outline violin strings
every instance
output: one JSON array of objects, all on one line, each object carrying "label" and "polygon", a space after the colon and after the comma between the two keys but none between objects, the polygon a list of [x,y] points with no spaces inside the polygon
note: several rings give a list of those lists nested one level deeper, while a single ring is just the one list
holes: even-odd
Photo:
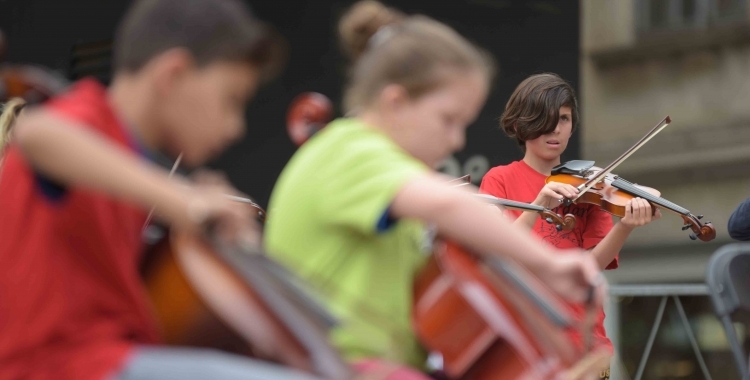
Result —
[{"label": "violin strings", "polygon": [[631,194],[643,198],[656,204],[669,209],[680,214],[685,215],[689,214],[689,210],[683,208],[663,198],[655,196],[627,181],[618,178],[612,182],[612,186]]}]

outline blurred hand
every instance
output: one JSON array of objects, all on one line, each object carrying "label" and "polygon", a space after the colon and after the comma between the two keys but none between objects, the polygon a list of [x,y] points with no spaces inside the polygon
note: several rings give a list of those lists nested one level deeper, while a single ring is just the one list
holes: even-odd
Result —
[{"label": "blurred hand", "polygon": [[256,210],[244,203],[233,200],[230,196],[250,198],[232,186],[224,173],[210,170],[198,170],[190,177],[194,184],[189,190],[189,198],[187,208],[191,226],[189,228],[197,233],[206,233],[205,229],[210,226],[219,237],[230,242],[243,244],[259,242],[260,229],[256,219]]},{"label": "blurred hand", "polygon": [[588,252],[577,250],[567,250],[565,254],[556,253],[547,267],[542,269],[543,273],[538,277],[553,290],[566,300],[576,303],[587,303],[593,287],[594,295],[594,306],[601,305],[606,295],[606,282],[593,255]]}]

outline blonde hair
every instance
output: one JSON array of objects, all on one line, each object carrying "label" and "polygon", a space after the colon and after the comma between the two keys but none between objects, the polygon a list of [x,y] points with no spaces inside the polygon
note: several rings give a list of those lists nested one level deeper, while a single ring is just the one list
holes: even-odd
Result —
[{"label": "blonde hair", "polygon": [[16,119],[26,104],[26,103],[22,98],[13,98],[3,105],[2,113],[0,115],[0,155],[6,146],[10,141],[10,137],[13,125]]},{"label": "blonde hair", "polygon": [[344,97],[345,113],[368,106],[388,84],[398,84],[404,87],[413,99],[429,92],[440,86],[445,79],[446,69],[455,69],[467,71],[478,70],[485,74],[488,82],[494,77],[495,65],[490,55],[463,37],[449,26],[422,15],[408,15],[373,0],[363,0],[353,5],[339,21],[339,34],[343,50],[354,62]]}]

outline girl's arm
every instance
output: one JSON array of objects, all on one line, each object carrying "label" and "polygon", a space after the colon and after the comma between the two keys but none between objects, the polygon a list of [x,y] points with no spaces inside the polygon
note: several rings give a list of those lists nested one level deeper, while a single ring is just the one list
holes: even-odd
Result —
[{"label": "girl's arm", "polygon": [[[443,179],[433,173],[410,181],[397,194],[391,207],[392,215],[398,218],[414,218],[434,223],[441,233],[479,253],[500,255],[512,258],[525,265],[552,289],[570,301],[581,302],[585,300],[589,287],[596,284],[600,272],[592,255],[581,254],[555,254],[546,247],[527,230],[520,228],[499,215],[467,192],[447,185]],[[601,286],[598,291],[603,292]]]}]

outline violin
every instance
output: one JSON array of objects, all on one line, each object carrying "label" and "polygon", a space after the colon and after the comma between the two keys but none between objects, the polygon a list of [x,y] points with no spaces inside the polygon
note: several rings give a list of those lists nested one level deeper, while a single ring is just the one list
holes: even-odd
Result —
[{"label": "violin", "polygon": [[[166,236],[153,246],[143,267],[143,278],[158,321],[162,327],[166,343],[172,345],[208,347],[274,362],[334,380],[347,380],[352,378],[351,369],[338,352],[328,341],[328,331],[338,323],[307,291],[305,285],[284,268],[263,254],[257,246],[242,247],[212,239],[198,237],[170,230]],[[250,200],[237,197],[238,207],[246,207],[250,213],[256,214],[261,224],[265,219],[265,210]]]},{"label": "violin", "polygon": [[579,192],[576,198],[562,200],[565,205],[576,203],[585,203],[595,205],[615,216],[624,217],[626,204],[635,197],[639,197],[648,201],[654,209],[659,208],[679,215],[684,221],[683,230],[691,229],[690,239],[708,242],[715,238],[716,232],[711,222],[701,223],[702,215],[693,215],[689,210],[663,198],[657,190],[632,183],[612,173],[615,168],[662,130],[671,123],[671,118],[667,116],[633,146],[606,167],[602,169],[594,166],[595,162],[577,160],[564,163],[555,167],[545,182],[559,182],[569,184],[578,188]]}]

